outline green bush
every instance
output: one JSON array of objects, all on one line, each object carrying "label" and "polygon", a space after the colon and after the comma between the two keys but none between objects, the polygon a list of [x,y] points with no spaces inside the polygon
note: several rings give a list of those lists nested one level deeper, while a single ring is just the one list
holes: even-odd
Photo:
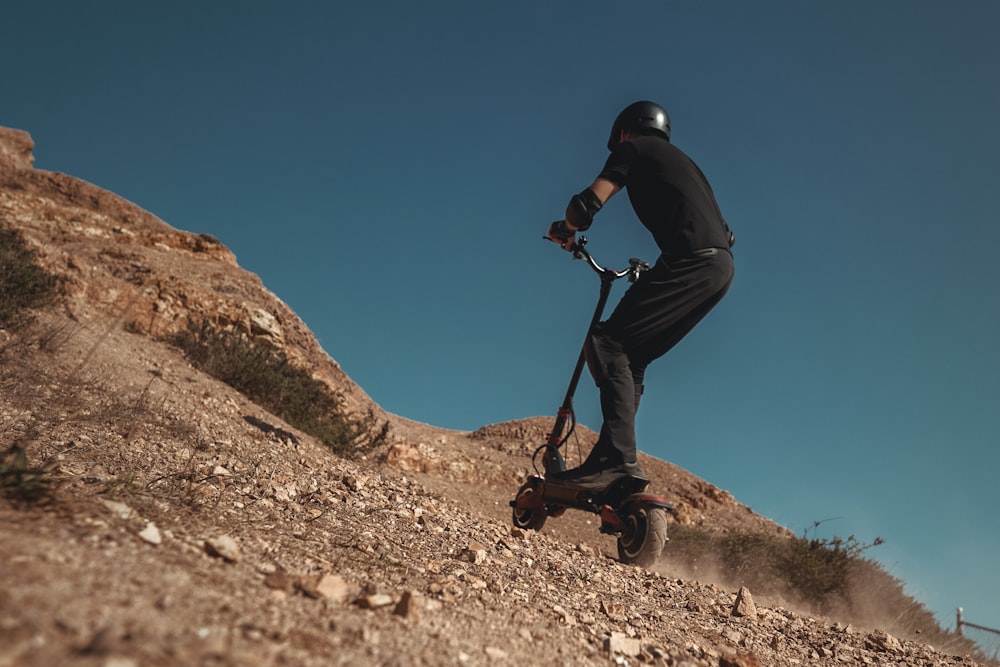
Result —
[{"label": "green bush", "polygon": [[0,328],[16,329],[31,321],[30,309],[43,307],[53,302],[57,292],[57,281],[35,263],[36,253],[27,246],[21,234],[17,231],[0,224]]},{"label": "green bush", "polygon": [[268,345],[259,343],[238,332],[221,330],[206,322],[192,326],[172,338],[171,342],[182,350],[196,367],[231,386],[291,425],[314,436],[336,451],[344,453],[367,447],[373,447],[385,440],[389,424],[380,424],[370,411],[362,417],[352,417],[346,414],[341,397],[335,394],[323,383],[310,376],[308,372],[291,364],[284,354]]}]

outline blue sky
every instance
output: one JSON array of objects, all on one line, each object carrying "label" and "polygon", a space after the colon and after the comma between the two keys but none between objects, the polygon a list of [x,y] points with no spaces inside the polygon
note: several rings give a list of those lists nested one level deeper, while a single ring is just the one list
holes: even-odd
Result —
[{"label": "blue sky", "polygon": [[[596,277],[540,236],[603,165],[610,122],[624,105],[653,98],[671,111],[674,141],[706,171],[737,239],[735,282],[727,298],[684,342],[650,368],[639,423],[640,448],[702,476],[798,534],[822,519],[817,535],[887,540],[871,552],[950,628],[959,605],[968,621],[1000,628],[999,517],[1000,352],[994,342],[1000,322],[996,183],[1000,174],[999,4],[991,1],[850,0],[822,3],[735,0],[648,3],[632,14],[612,2],[579,2],[249,3],[22,2],[5,9],[0,38],[4,77],[0,124],[29,131],[36,142],[36,168],[73,174],[132,200],[177,228],[216,235],[310,326],[332,357],[387,410],[437,426],[466,430],[508,419],[555,413],[596,298]],[[605,207],[589,234],[591,251],[605,264],[622,265],[632,256],[656,259],[652,243],[621,196]],[[596,390],[585,380],[575,401],[581,423],[600,425]]]}]

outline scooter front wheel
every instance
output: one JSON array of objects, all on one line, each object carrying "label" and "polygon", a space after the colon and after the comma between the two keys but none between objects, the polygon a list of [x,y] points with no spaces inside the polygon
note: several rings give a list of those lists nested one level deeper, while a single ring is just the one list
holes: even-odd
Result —
[{"label": "scooter front wheel", "polygon": [[541,530],[545,523],[548,515],[540,496],[541,491],[536,480],[529,480],[519,490],[513,502],[512,519],[515,527],[525,530]]},{"label": "scooter front wheel", "polygon": [[617,542],[619,557],[622,562],[648,567],[654,564],[660,556],[667,538],[667,522],[665,510],[658,507],[647,507],[640,505],[632,505],[620,516],[625,526]]}]

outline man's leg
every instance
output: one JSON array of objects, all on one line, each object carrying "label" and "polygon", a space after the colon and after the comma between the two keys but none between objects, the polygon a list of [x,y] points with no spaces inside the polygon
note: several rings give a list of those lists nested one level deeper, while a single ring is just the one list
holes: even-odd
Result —
[{"label": "man's leg", "polygon": [[[605,468],[623,463],[638,466],[635,421],[644,388],[643,381],[645,366],[638,370],[630,364],[630,380],[623,374],[615,376],[615,381],[600,387],[600,396],[603,422],[599,438],[587,461],[587,465]],[[631,381],[631,392],[627,385]],[[641,468],[636,472],[642,476]]]},{"label": "man's leg", "polygon": [[727,292],[734,273],[732,255],[720,249],[716,255],[674,261],[669,265],[661,259],[628,290],[610,317],[603,325],[606,330],[613,331],[627,351],[634,368],[644,368],[652,361],[662,356],[688,334]]},{"label": "man's leg", "polygon": [[599,325],[588,342],[588,359],[590,368],[599,389],[603,422],[599,439],[587,461],[588,468],[595,465],[600,469],[626,464],[636,463],[635,419],[636,401],[636,386],[628,358],[620,341],[603,331]]},{"label": "man's leg", "polygon": [[732,257],[724,250],[714,255],[675,263],[672,267],[661,261],[630,288],[607,321],[598,326],[588,350],[601,364],[590,366],[600,389],[604,422],[595,451],[615,462],[636,462],[635,418],[643,390],[644,376],[647,365],[664,354],[685,336],[724,296],[733,277]]},{"label": "man's leg", "polygon": [[634,421],[638,398],[637,394],[641,392],[641,372],[637,380],[632,370],[628,357],[619,341],[602,330],[599,324],[588,340],[586,352],[588,365],[600,391],[603,421],[599,438],[583,465],[555,476],[583,487],[598,489],[603,488],[626,475],[647,479],[637,461],[635,441]]},{"label": "man's leg", "polygon": [[568,473],[567,479],[575,478],[582,484],[602,485],[608,476],[600,473],[631,474],[645,477],[638,465],[636,452],[635,417],[642,391],[645,369],[649,362],[663,355],[691,330],[724,295],[732,279],[733,268],[731,255],[720,250],[721,255],[678,262],[672,267],[661,261],[630,288],[607,321],[600,324],[588,339],[587,359],[590,370],[600,390],[603,422],[599,439],[584,464]]}]

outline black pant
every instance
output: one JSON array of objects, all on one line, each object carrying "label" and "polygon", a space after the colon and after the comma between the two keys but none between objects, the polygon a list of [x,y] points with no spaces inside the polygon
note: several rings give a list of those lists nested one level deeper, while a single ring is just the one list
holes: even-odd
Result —
[{"label": "black pant", "polygon": [[631,286],[608,319],[598,325],[588,340],[587,359],[590,371],[600,390],[603,423],[598,441],[584,465],[602,467],[636,462],[635,417],[643,387],[643,379],[647,365],[677,344],[725,295],[733,279],[734,267],[732,254],[726,249],[708,249],[689,257],[667,260],[663,256]]}]

